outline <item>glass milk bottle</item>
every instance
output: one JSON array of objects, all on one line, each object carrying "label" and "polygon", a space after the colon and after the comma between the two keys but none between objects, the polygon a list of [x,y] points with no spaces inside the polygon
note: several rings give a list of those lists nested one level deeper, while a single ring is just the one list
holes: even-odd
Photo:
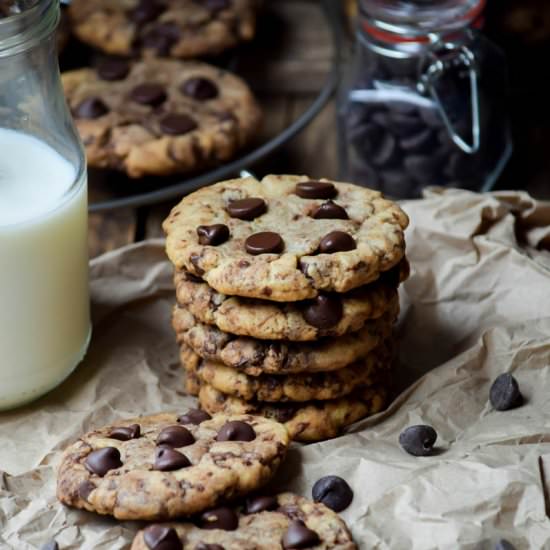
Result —
[{"label": "glass milk bottle", "polygon": [[511,154],[511,140],[507,112],[508,88],[505,57],[478,29],[482,25],[485,0],[359,0],[359,14],[354,52],[345,66],[339,97],[340,161],[341,177],[377,189],[395,198],[412,198],[420,196],[424,187],[434,185],[485,191],[492,187]]},{"label": "glass milk bottle", "polygon": [[87,243],[87,184],[84,154],[65,102],[61,86],[56,52],[55,33],[59,18],[59,0],[15,0],[14,9],[0,17],[0,409],[10,408],[35,399],[63,381],[82,359],[88,346],[91,330],[89,306]]}]

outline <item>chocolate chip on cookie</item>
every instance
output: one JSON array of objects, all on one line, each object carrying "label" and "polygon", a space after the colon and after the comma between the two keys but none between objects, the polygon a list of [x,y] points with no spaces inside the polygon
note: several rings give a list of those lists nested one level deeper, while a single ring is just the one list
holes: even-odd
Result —
[{"label": "chocolate chip on cookie", "polygon": [[157,106],[165,102],[167,98],[166,90],[162,85],[153,83],[139,85],[132,89],[130,93],[132,100],[142,105]]},{"label": "chocolate chip on cookie", "polygon": [[278,504],[277,499],[272,496],[255,496],[247,499],[246,503],[245,510],[247,514],[252,514],[261,512],[266,511],[272,511],[278,508]]},{"label": "chocolate chip on cookie", "polygon": [[156,440],[157,445],[164,445],[176,448],[184,447],[193,444],[196,440],[189,430],[182,426],[177,425],[175,426],[170,426],[162,430]]},{"label": "chocolate chip on cookie", "polygon": [[318,328],[324,329],[332,327],[339,323],[343,316],[343,308],[341,298],[333,294],[320,294],[303,309],[302,314],[305,320],[310,324]]},{"label": "chocolate chip on cookie", "polygon": [[248,198],[231,201],[227,207],[227,211],[231,217],[243,220],[250,221],[264,214],[267,210],[266,202],[260,198]]},{"label": "chocolate chip on cookie", "polygon": [[337,190],[335,186],[329,182],[313,181],[299,182],[295,188],[295,193],[302,198],[315,199],[329,199],[334,198],[337,194]]},{"label": "chocolate chip on cookie", "polygon": [[239,523],[237,514],[230,508],[226,507],[219,507],[203,513],[200,518],[201,527],[205,529],[221,529],[227,531],[232,531],[237,529]]},{"label": "chocolate chip on cookie", "polygon": [[168,135],[177,136],[183,135],[195,130],[198,126],[196,122],[189,116],[185,114],[168,114],[160,120],[160,128],[163,133]]},{"label": "chocolate chip on cookie", "polygon": [[211,80],[201,77],[194,77],[187,80],[181,85],[180,89],[182,93],[198,101],[206,101],[218,97],[219,93],[218,87]]},{"label": "chocolate chip on cookie", "polygon": [[109,109],[105,103],[100,99],[96,97],[92,97],[86,99],[79,103],[73,111],[74,115],[79,118],[86,119],[96,119],[108,113]]},{"label": "chocolate chip on cookie", "polygon": [[349,217],[345,209],[330,200],[320,205],[313,213],[312,217],[316,219],[343,219],[347,220]]},{"label": "chocolate chip on cookie", "polygon": [[191,466],[191,463],[186,456],[179,452],[167,447],[159,447],[155,453],[154,469],[161,471],[172,471],[177,470]]},{"label": "chocolate chip on cookie", "polygon": [[122,464],[120,453],[118,449],[113,447],[105,447],[91,452],[85,460],[85,467],[92,473],[102,477],[111,470],[119,468],[123,465]]},{"label": "chocolate chip on cookie", "polygon": [[138,424],[133,424],[127,427],[120,427],[113,429],[109,435],[109,438],[116,439],[122,441],[127,441],[131,439],[139,438],[141,434],[140,427]]},{"label": "chocolate chip on cookie", "polygon": [[209,544],[201,542],[195,547],[195,550],[225,550],[225,549],[222,545],[216,544]]},{"label": "chocolate chip on cookie", "polygon": [[230,236],[230,231],[227,225],[223,224],[215,224],[211,225],[202,225],[197,228],[197,232],[199,244],[204,245],[217,246],[227,241]]},{"label": "chocolate chip on cookie", "polygon": [[284,248],[284,243],[280,235],[274,232],[261,232],[252,235],[246,239],[245,244],[246,251],[250,254],[254,255],[265,254],[277,254],[282,252]]},{"label": "chocolate chip on cookie", "polygon": [[132,21],[140,25],[156,20],[165,9],[164,5],[156,0],[139,0],[138,5],[130,12],[129,16]]},{"label": "chocolate chip on cookie", "polygon": [[288,529],[283,538],[283,546],[284,550],[307,548],[318,545],[321,542],[316,532],[310,529],[300,520],[293,520],[289,526]]},{"label": "chocolate chip on cookie", "polygon": [[350,234],[342,231],[332,231],[322,238],[319,244],[319,252],[322,254],[330,254],[338,252],[343,252],[353,250],[357,248],[356,242]]},{"label": "chocolate chip on cookie", "polygon": [[217,441],[252,441],[256,438],[256,434],[253,428],[247,423],[240,421],[229,421],[219,430],[217,437]]},{"label": "chocolate chip on cookie", "polygon": [[183,414],[178,417],[177,421],[182,424],[187,424],[198,425],[205,421],[209,420],[212,418],[210,414],[202,410],[196,409],[190,409],[188,412]]},{"label": "chocolate chip on cookie", "polygon": [[97,67],[97,74],[102,80],[109,81],[119,81],[126,78],[130,70],[130,64],[125,60],[112,58],[103,60]]},{"label": "chocolate chip on cookie", "polygon": [[183,546],[175,530],[171,527],[160,525],[151,525],[144,530],[143,534],[144,542],[149,550],[182,550]]}]

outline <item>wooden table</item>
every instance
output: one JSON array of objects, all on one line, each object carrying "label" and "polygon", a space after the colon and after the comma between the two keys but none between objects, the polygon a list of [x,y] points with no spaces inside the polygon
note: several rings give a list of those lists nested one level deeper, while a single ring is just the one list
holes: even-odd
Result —
[{"label": "wooden table", "polygon": [[[258,29],[258,39],[248,49],[255,49],[253,59],[247,56],[238,72],[243,75],[257,93],[264,110],[265,117],[260,142],[273,136],[286,127],[310,105],[317,95],[330,69],[333,55],[330,30],[322,13],[315,1],[277,0],[268,3]],[[334,106],[332,101],[309,126],[269,159],[253,167],[253,171],[260,176],[269,173],[301,173],[316,177],[337,177],[336,142],[336,128]],[[91,214],[89,222],[89,251],[92,258],[102,253],[139,240],[162,236],[161,223],[177,200],[168,203],[134,209],[126,209]],[[94,188],[93,181],[90,186],[90,199],[95,200],[105,198],[105,189]],[[277,41],[281,47],[274,48],[272,41]]]}]

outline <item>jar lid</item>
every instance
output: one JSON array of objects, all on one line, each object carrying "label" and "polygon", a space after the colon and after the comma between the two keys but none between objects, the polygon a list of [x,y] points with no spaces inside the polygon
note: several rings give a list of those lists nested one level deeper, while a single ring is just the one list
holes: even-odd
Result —
[{"label": "jar lid", "polygon": [[420,41],[430,33],[449,32],[463,27],[477,20],[481,15],[485,6],[486,0],[360,0],[361,11],[368,20],[365,25],[368,31],[374,30],[385,35],[378,37],[386,40],[395,41],[411,40]]}]

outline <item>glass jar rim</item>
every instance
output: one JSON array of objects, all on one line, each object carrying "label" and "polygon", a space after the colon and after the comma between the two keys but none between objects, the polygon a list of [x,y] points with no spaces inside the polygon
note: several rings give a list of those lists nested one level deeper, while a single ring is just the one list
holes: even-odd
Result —
[{"label": "glass jar rim", "polygon": [[60,17],[60,9],[58,0],[37,0],[32,5],[20,12],[1,19],[0,20],[0,58],[16,54],[30,49],[40,42],[53,32],[56,28]]},{"label": "glass jar rim", "polygon": [[369,34],[378,40],[389,43],[427,43],[431,41],[430,35],[437,34],[448,34],[479,22],[486,4],[486,0],[458,0],[434,1],[420,5],[410,0],[360,0],[360,10],[362,18],[361,26]]}]

